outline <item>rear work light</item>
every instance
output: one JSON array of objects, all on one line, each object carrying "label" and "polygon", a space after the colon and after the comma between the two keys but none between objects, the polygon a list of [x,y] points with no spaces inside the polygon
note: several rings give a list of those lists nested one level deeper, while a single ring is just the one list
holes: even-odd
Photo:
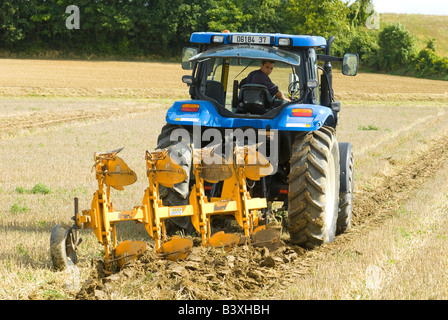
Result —
[{"label": "rear work light", "polygon": [[212,37],[213,44],[214,43],[223,43],[224,41],[224,36],[222,35],[216,35]]},{"label": "rear work light", "polygon": [[313,110],[311,109],[293,109],[292,111],[292,115],[295,117],[312,117],[313,113]]},{"label": "rear work light", "polygon": [[181,107],[181,111],[186,112],[197,112],[199,109],[199,104],[183,104]]},{"label": "rear work light", "polygon": [[280,45],[278,46],[287,46],[291,45],[291,39],[289,38],[279,38],[278,44]]}]

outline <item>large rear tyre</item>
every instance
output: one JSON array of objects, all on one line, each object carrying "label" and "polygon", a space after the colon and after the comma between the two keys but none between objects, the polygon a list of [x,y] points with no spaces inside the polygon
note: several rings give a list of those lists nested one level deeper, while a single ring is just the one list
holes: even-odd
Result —
[{"label": "large rear tyre", "polygon": [[[170,156],[174,157],[185,171],[187,175],[186,179],[182,182],[175,184],[173,188],[169,188],[159,184],[159,193],[164,206],[170,206],[186,205],[189,203],[190,187],[190,181],[192,166],[192,149],[191,144],[193,140],[192,133],[186,129],[178,125],[166,124],[162,129],[158,139],[157,149],[168,149]],[[190,234],[195,232],[195,230],[190,217],[175,217],[166,220],[167,233],[173,234],[177,231],[182,230]]]},{"label": "large rear tyre", "polygon": [[292,156],[290,160],[289,188],[288,197],[288,215],[290,239],[292,243],[311,249],[334,240],[338,215],[340,179],[339,160],[339,150],[335,130],[330,127],[323,127],[319,130],[307,133],[300,133],[296,135],[292,148]]},{"label": "large rear tyre", "polygon": [[72,232],[71,228],[66,228],[59,224],[58,224],[53,227],[51,231],[50,242],[50,254],[53,266],[57,271],[62,271],[67,269],[75,265],[77,261],[77,256],[76,252],[73,248],[73,241]]}]

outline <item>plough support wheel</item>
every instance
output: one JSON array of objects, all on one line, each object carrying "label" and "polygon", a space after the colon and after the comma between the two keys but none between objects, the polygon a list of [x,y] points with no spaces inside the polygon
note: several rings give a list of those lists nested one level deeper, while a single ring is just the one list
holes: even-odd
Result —
[{"label": "plough support wheel", "polygon": [[50,238],[50,253],[53,266],[56,270],[62,271],[72,266],[77,262],[77,258],[73,234],[72,228],[66,228],[59,224],[57,224],[52,228]]}]

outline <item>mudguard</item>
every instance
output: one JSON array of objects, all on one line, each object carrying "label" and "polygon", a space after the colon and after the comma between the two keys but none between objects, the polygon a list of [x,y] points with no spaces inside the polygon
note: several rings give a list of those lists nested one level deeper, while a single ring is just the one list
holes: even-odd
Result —
[{"label": "mudguard", "polygon": [[[312,131],[319,130],[333,114],[330,108],[318,105],[304,104],[293,104],[286,106],[276,118],[268,119],[259,117],[253,118],[225,117],[219,114],[213,104],[207,101],[195,100],[185,100],[175,102],[171,108],[167,111],[166,120],[170,124],[198,126],[221,128],[238,128],[249,127],[257,129],[266,129],[268,128],[281,131]],[[312,115],[307,117],[293,116],[293,109],[312,109]],[[183,108],[190,111],[182,111],[182,105],[197,105],[199,108]]]}]

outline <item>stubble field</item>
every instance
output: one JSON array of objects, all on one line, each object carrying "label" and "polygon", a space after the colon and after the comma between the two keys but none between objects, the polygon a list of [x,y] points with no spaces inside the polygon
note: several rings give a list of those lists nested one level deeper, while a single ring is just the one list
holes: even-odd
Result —
[{"label": "stubble field", "polygon": [[[176,99],[187,98],[187,87],[179,80],[185,72],[176,64],[133,62],[100,62],[2,59],[0,63],[0,275],[0,299],[302,299],[448,299],[448,84],[444,82],[365,73],[352,78],[335,75],[335,97],[343,102],[337,140],[352,142],[355,155],[354,227],[333,242],[313,251],[305,251],[290,244],[286,232],[283,236],[284,245],[273,253],[241,246],[224,255],[219,251],[196,248],[185,262],[174,263],[158,260],[150,250],[134,265],[108,278],[103,278],[94,262],[102,257],[102,248],[90,230],[84,230],[77,268],[67,272],[58,272],[52,269],[49,253],[50,229],[57,223],[71,224],[74,197],[79,197],[81,209],[88,209],[96,184],[92,171],[93,153],[125,147],[120,155],[138,175],[138,181],[121,192],[114,192],[116,209],[126,210],[140,204],[146,187],[144,152],[155,148],[157,137],[164,123],[165,112]],[[144,240],[150,247],[152,242],[142,225],[123,224],[119,230],[121,239]]]}]

